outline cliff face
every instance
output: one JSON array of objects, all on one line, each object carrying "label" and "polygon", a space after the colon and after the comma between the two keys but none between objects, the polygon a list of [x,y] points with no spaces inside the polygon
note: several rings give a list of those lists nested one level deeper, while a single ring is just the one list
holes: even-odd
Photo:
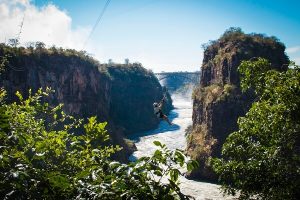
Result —
[{"label": "cliff face", "polygon": [[237,121],[238,117],[245,115],[255,98],[254,94],[250,92],[246,93],[242,93],[240,89],[240,77],[237,69],[242,60],[254,59],[257,57],[262,57],[267,59],[271,62],[273,67],[278,70],[286,70],[288,59],[284,52],[285,46],[273,37],[269,37],[259,34],[245,34],[239,30],[232,30],[226,31],[220,39],[211,42],[205,49],[203,63],[201,69],[201,79],[199,87],[194,91],[193,98],[193,130],[188,136],[187,153],[193,158],[198,160],[200,164],[200,168],[195,170],[188,177],[199,179],[203,179],[211,181],[216,181],[215,175],[207,164],[208,157],[220,157],[222,145],[229,134],[237,129]]},{"label": "cliff face", "polygon": [[114,120],[115,123],[124,128],[125,134],[128,134],[152,129],[158,125],[158,118],[153,113],[153,103],[162,99],[164,94],[166,94],[167,100],[164,108],[167,113],[173,108],[171,97],[160,84],[154,74],[149,72],[137,65],[129,67],[119,66],[112,66],[107,68],[112,83],[110,92],[112,101],[110,101],[110,110],[109,114]]},{"label": "cliff face", "polygon": [[268,59],[272,63],[274,68],[282,70],[287,66],[282,66],[283,64],[287,64],[287,57],[284,53],[286,47],[281,43],[274,37],[266,37],[260,34],[246,34],[235,32],[228,32],[223,35],[219,40],[211,42],[211,44],[205,49],[203,63],[201,69],[201,86],[204,87],[213,84],[219,84],[223,85],[227,83],[237,85],[239,85],[240,81],[239,76],[237,69],[242,60],[246,60],[253,59],[256,57],[263,57]]},{"label": "cliff face", "polygon": [[43,53],[40,55],[35,57],[35,55],[18,55],[10,57],[6,68],[1,77],[1,85],[7,90],[8,96],[7,101],[13,101],[18,100],[14,92],[19,91],[26,96],[30,88],[35,91],[39,88],[51,87],[55,91],[49,100],[51,104],[64,103],[64,109],[67,113],[81,117],[86,117],[94,115],[97,115],[99,120],[102,121],[109,118],[109,108],[108,106],[111,100],[109,95],[111,88],[111,84],[107,76],[99,71],[92,62],[84,61],[76,56],[66,57],[59,54],[48,55],[47,53]]},{"label": "cliff face", "polygon": [[[158,125],[158,120],[153,113],[152,103],[163,97],[163,90],[154,74],[143,68],[140,64],[118,65],[113,66],[101,65],[95,60],[81,52],[77,52],[73,50],[53,49],[35,49],[13,48],[2,45],[0,48],[0,56],[6,56],[9,61],[5,70],[1,75],[0,83],[7,91],[7,101],[10,102],[16,100],[15,92],[19,91],[26,97],[30,88],[34,92],[40,88],[50,87],[56,91],[49,98],[50,104],[55,105],[59,103],[63,103],[65,112],[81,118],[85,118],[96,115],[99,121],[107,121],[113,143],[123,146],[125,150],[119,156],[122,160],[126,160],[127,156],[131,151],[123,138],[125,134],[146,130],[154,128]],[[167,104],[167,111],[171,109],[172,105],[170,97]]]}]

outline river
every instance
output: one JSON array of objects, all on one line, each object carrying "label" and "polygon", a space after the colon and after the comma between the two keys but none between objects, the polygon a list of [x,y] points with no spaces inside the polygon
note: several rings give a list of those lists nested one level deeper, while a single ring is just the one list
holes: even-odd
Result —
[{"label": "river", "polygon": [[[167,145],[169,149],[173,150],[178,149],[184,150],[186,147],[186,143],[185,132],[186,128],[192,124],[192,102],[190,96],[192,95],[184,96],[177,94],[172,94],[173,104],[175,108],[170,112],[168,116],[174,125],[170,127],[165,121],[161,121],[158,128],[150,131],[132,135],[129,139],[133,140],[138,150],[129,158],[132,160],[144,156],[149,156],[156,150],[156,146],[152,142],[157,140]],[[223,196],[219,189],[220,185],[203,182],[199,182],[191,180],[186,179],[185,177],[180,177],[180,187],[183,193],[193,196],[197,200],[216,200],[223,199],[230,200],[234,197]]]}]

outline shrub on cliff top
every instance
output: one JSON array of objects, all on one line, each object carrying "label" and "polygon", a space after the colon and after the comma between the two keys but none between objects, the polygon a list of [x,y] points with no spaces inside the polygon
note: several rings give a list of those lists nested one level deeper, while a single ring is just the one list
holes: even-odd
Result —
[{"label": "shrub on cliff top", "polygon": [[[251,41],[254,42],[261,44],[264,44],[279,50],[280,49],[284,51],[285,50],[285,46],[281,41],[280,43],[279,39],[274,36],[266,36],[265,34],[251,33],[247,34],[243,32],[241,28],[237,27],[231,27],[225,31],[218,40],[211,40],[207,43],[202,45],[203,50],[210,50],[219,51],[220,47],[224,47],[224,45],[233,44],[235,44],[234,45],[243,43],[247,46]],[[248,52],[244,52],[242,53],[246,53]],[[244,51],[246,50],[245,48]]]},{"label": "shrub on cliff top", "polygon": [[109,78],[112,79],[115,74],[127,75],[132,74],[144,76],[155,77],[151,71],[144,68],[141,63],[136,62],[127,64],[102,64],[91,56],[85,51],[78,51],[74,49],[66,49],[59,47],[53,46],[47,49],[45,46],[42,42],[33,43],[29,43],[27,47],[21,47],[11,46],[1,43],[0,44],[0,56],[1,60],[0,65],[0,73],[1,71],[1,66],[3,66],[2,62],[9,61],[10,67],[17,68],[21,68],[17,65],[19,65],[20,61],[26,57],[30,56],[38,61],[40,66],[44,68],[51,66],[48,61],[48,57],[53,56],[57,56],[58,59],[69,59],[70,57],[74,59],[78,58],[78,64],[87,67],[93,67],[98,68],[99,71],[104,74]]},{"label": "shrub on cliff top", "polygon": [[239,130],[231,134],[226,140],[223,146],[222,154],[223,158],[219,159],[213,159],[212,164],[216,173],[219,175],[220,182],[225,193],[234,194],[239,191],[240,193],[240,199],[250,199],[254,197],[258,199],[297,199],[300,195],[300,92],[300,70],[299,66],[295,66],[284,72],[270,70],[270,65],[267,60],[261,58],[255,61],[243,61],[239,68],[242,78],[241,86],[244,91],[248,89],[254,89],[259,99],[254,103],[245,117],[242,117],[238,119]]},{"label": "shrub on cliff top", "polygon": [[235,85],[229,84],[225,84],[224,86],[217,84],[211,84],[210,86],[204,87],[196,87],[193,91],[192,97],[195,101],[195,99],[199,100],[204,103],[208,103],[220,101],[225,101],[227,97],[230,97],[233,96],[229,94],[234,93],[232,92],[236,91],[237,87]]},{"label": "shrub on cliff top", "polygon": [[18,57],[32,55],[38,57],[39,59],[41,55],[62,55],[66,57],[76,57],[81,59],[97,67],[100,67],[100,63],[91,56],[85,51],[78,51],[74,49],[66,49],[59,47],[51,46],[53,47],[47,48],[44,46],[46,45],[41,42],[38,42],[34,43],[29,43],[27,47],[14,47],[1,43],[0,46],[0,56],[4,56],[5,55],[10,62]]}]

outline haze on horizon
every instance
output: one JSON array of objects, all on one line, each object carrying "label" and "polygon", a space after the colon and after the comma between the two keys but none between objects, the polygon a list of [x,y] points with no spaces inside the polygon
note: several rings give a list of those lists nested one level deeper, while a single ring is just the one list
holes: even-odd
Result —
[{"label": "haze on horizon", "polygon": [[[110,58],[115,62],[123,63],[126,57],[132,62],[140,62],[147,68],[156,72],[165,71],[199,71],[203,57],[203,51],[201,45],[217,38],[229,27],[241,27],[245,33],[255,32],[277,37],[286,45],[289,58],[300,65],[300,14],[298,10],[300,2],[296,0],[282,0],[272,1],[246,0],[242,1],[234,0],[222,1],[212,0],[208,1],[202,0],[111,0],[100,22],[85,45],[84,44],[107,0],[88,0],[84,1],[74,0],[54,0],[50,1],[44,0],[0,0],[0,42],[5,42],[9,39],[19,37],[22,46],[31,41],[41,41],[50,46],[54,45],[79,50],[85,50],[101,62],[107,62]],[[23,21],[22,29],[19,28]]]}]

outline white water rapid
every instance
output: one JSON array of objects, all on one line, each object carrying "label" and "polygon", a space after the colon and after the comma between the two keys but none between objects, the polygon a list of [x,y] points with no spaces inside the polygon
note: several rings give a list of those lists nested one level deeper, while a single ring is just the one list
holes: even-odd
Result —
[{"label": "white water rapid", "polygon": [[[185,97],[179,94],[172,94],[173,104],[176,108],[172,110],[168,116],[174,124],[173,126],[169,126],[165,121],[161,121],[158,128],[150,131],[138,134],[133,135],[129,138],[134,141],[136,146],[138,150],[131,156],[131,160],[144,156],[148,156],[154,152],[157,149],[152,142],[157,140],[167,145],[169,149],[173,150],[178,149],[184,150],[186,147],[185,129],[192,124],[192,102],[190,97]],[[181,182],[180,187],[183,193],[195,197],[196,200],[217,200],[224,199],[228,200],[234,199],[233,197],[223,196],[219,189],[219,185],[203,182],[199,182],[187,179],[181,176],[180,181]]]}]

